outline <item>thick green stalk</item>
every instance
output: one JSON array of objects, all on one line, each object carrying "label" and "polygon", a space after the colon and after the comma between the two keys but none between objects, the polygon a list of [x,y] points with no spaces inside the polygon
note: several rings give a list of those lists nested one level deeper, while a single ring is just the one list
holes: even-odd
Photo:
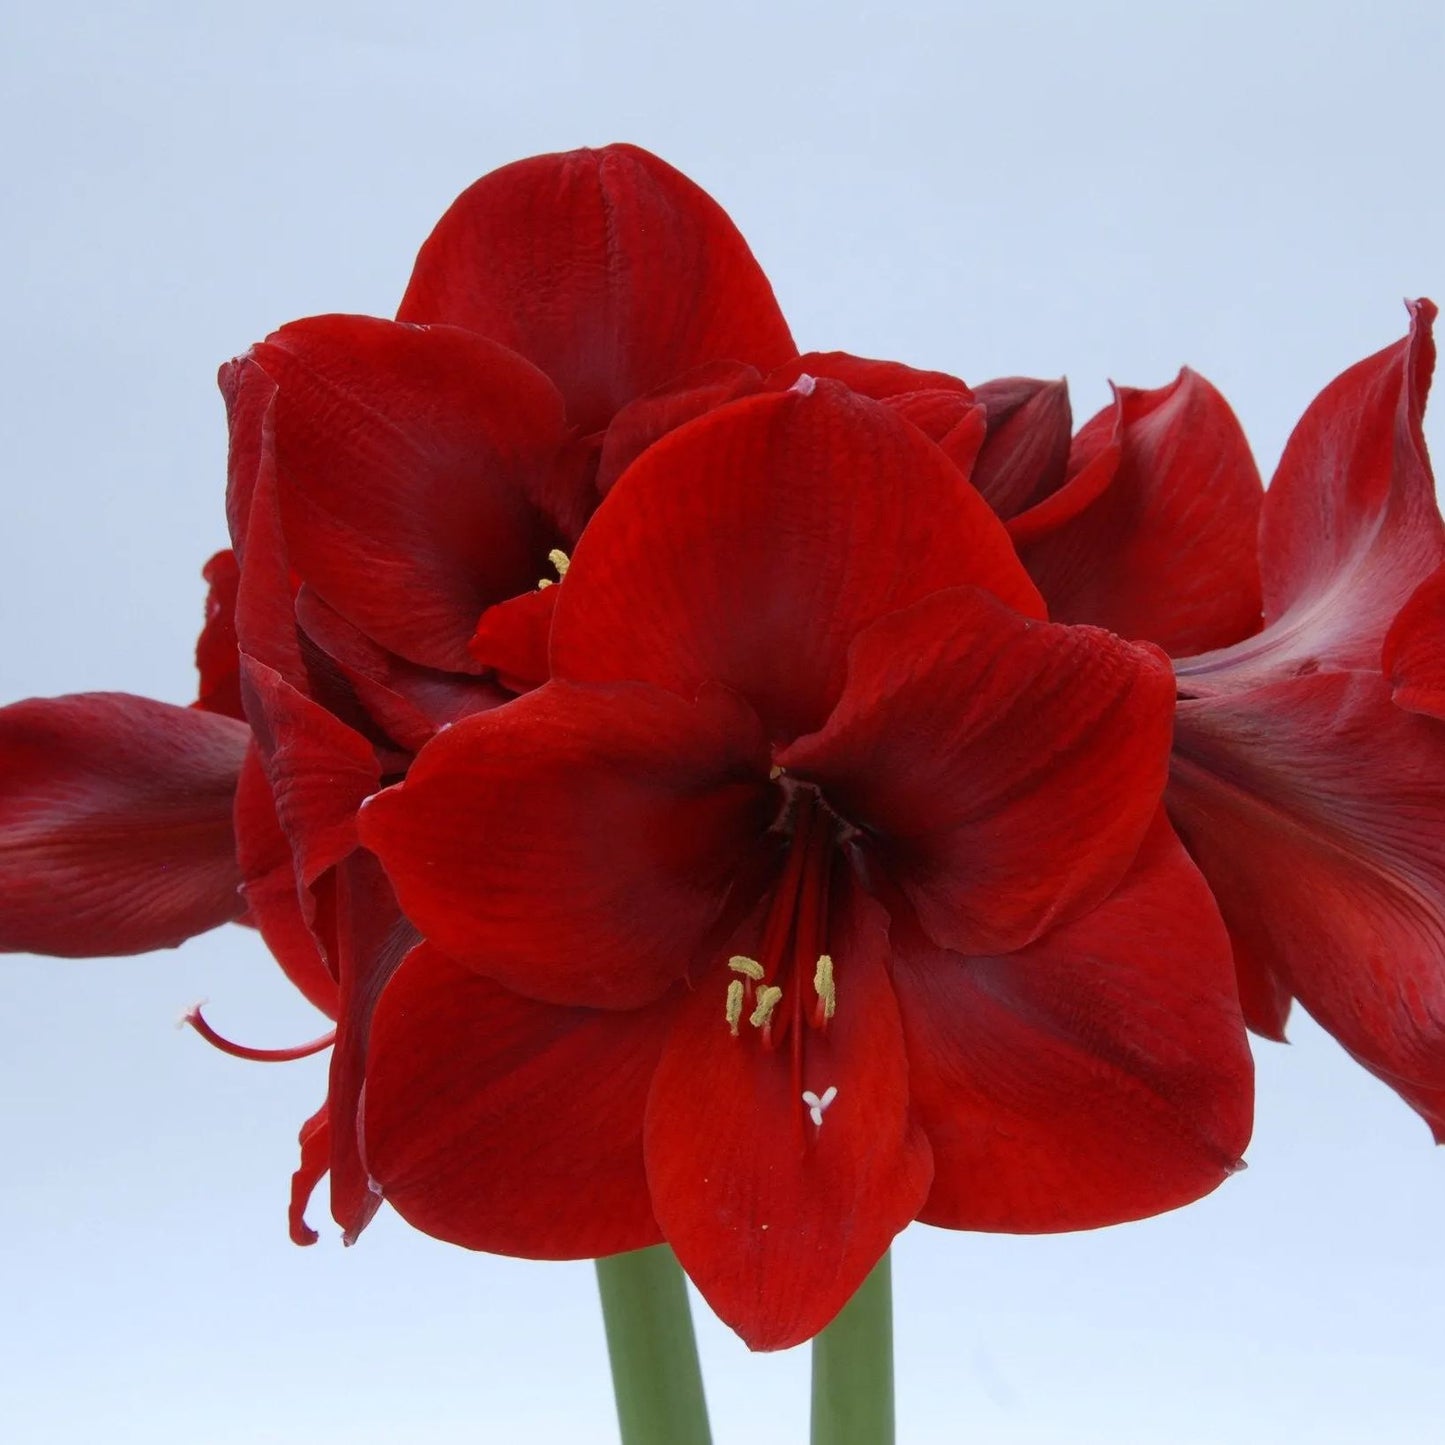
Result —
[{"label": "thick green stalk", "polygon": [[812,1410],[811,1445],[894,1445],[894,1406],[891,1275],[890,1256],[886,1253],[842,1311],[812,1342]]},{"label": "thick green stalk", "polygon": [[607,1339],[622,1445],[710,1445],[711,1437],[684,1276],[669,1247],[658,1246],[595,1261]]}]

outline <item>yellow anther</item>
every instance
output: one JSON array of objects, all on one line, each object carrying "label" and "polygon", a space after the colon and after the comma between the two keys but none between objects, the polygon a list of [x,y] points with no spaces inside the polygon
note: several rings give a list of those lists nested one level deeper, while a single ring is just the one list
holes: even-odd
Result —
[{"label": "yellow anther", "polygon": [[548,558],[555,569],[559,578],[564,578],[570,565],[570,559],[567,553],[560,549],[554,548],[548,552]]},{"label": "yellow anther", "polygon": [[823,954],[818,957],[814,978],[814,985],[821,1007],[823,1020],[830,1019],[836,1011],[836,990],[831,955]]},{"label": "yellow anther", "polygon": [[744,984],[739,980],[733,980],[728,985],[726,993],[725,1016],[732,1035],[737,1036],[739,1032],[739,1024],[742,1016],[744,997]]},{"label": "yellow anther", "polygon": [[750,1024],[755,1027],[764,1028],[769,1024],[771,1016],[782,997],[782,989],[777,986],[768,985],[758,990],[756,1005],[749,1019]]},{"label": "yellow anther", "polygon": [[747,956],[738,955],[730,958],[728,962],[728,968],[754,981],[760,981],[765,977],[765,971],[761,964]]},{"label": "yellow anther", "polygon": [[783,775],[784,769],[780,766],[775,765],[770,768],[769,777],[770,780],[776,780]]}]

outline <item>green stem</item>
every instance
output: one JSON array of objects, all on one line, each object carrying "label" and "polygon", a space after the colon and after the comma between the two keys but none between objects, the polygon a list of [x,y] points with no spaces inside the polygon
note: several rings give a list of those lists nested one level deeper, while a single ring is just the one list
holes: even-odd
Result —
[{"label": "green stem", "polygon": [[894,1408],[891,1276],[890,1256],[886,1253],[842,1311],[812,1342],[812,1412],[811,1445],[894,1445]]},{"label": "green stem", "polygon": [[596,1265],[622,1445],[710,1445],[711,1437],[684,1276],[669,1248],[658,1246],[597,1260]]}]

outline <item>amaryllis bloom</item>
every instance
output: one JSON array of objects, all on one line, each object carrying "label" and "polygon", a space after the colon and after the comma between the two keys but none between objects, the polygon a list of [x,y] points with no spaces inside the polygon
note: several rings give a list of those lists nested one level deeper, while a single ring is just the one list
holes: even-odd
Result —
[{"label": "amaryllis bloom", "polygon": [[1433,304],[1413,304],[1409,337],[1347,370],[1312,403],[1291,437],[1263,503],[1259,547],[1264,606],[1264,629],[1230,647],[1177,659],[1180,699],[1168,802],[1171,817],[1214,891],[1233,939],[1246,1018],[1257,1032],[1281,1038],[1292,998],[1297,1000],[1361,1062],[1399,1092],[1445,1141],[1445,737],[1440,688],[1445,629],[1438,570],[1445,561],[1445,536],[1420,426],[1433,362]]},{"label": "amaryllis bloom", "polygon": [[1210,1191],[1235,1169],[1251,1127],[1251,1071],[1225,933],[1207,889],[1162,817],[1175,687],[1164,655],[1096,628],[1051,624],[1001,524],[944,453],[886,406],[806,377],[793,390],[737,400],[657,441],[616,482],[556,587],[545,682],[511,703],[458,720],[425,743],[405,779],[366,802],[358,825],[423,939],[386,984],[372,1020],[363,1124],[370,1185],[419,1228],[470,1247],[545,1258],[604,1254],[667,1240],[717,1312],[758,1349],[795,1345],[827,1323],[910,1219],[961,1228],[1037,1231],[1099,1226],[1175,1207]]}]

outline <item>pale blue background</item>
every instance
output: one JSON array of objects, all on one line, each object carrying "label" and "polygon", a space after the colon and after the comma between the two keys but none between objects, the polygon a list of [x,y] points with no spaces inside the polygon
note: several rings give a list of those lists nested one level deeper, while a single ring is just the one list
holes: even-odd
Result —
[{"label": "pale blue background", "polygon": [[[1420,4],[884,6],[875,3],[582,6],[181,4],[30,5],[8,0],[0,53],[5,321],[0,383],[5,519],[0,534],[0,698],[105,687],[188,701],[204,558],[222,543],[223,427],[215,365],[287,318],[330,309],[389,313],[430,223],[473,176],[527,153],[626,138],[659,150],[726,204],[766,265],[801,344],[898,357],[979,379],[1012,372],[1071,376],[1082,415],[1105,399],[1105,378],[1157,386],[1188,361],[1231,396],[1267,468],[1303,405],[1335,372],[1403,332],[1402,296],[1445,291],[1441,6]],[[534,1265],[455,1252],[381,1216],[357,1248],[289,1246],[283,1212],[296,1128],[321,1098],[324,1061],[268,1069],[225,1059],[169,1025],[182,1006],[208,994],[217,1026],[262,1044],[307,1038],[320,1026],[244,931],[226,930],[164,957],[79,964],[13,959],[0,972],[0,1438],[28,1442],[606,1442],[615,1436],[589,1265]],[[1445,1163],[1411,1114],[1301,1019],[1294,1048],[1260,1047],[1259,1125],[1248,1171],[1200,1206],[1158,1221],[1079,1237],[1015,1239],[910,1230],[896,1251],[901,1442],[1435,1442],[1445,1430]],[[755,1359],[704,1313],[700,1331],[719,1445],[805,1440],[807,1352]]]}]

